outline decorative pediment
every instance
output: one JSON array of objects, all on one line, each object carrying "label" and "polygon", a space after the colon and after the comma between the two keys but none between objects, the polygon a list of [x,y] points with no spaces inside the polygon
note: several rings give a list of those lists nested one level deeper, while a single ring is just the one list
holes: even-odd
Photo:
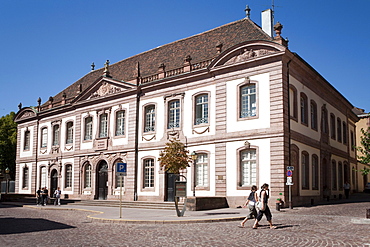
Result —
[{"label": "decorative pediment", "polygon": [[273,50],[264,49],[260,49],[254,50],[252,48],[248,49],[249,48],[244,48],[239,51],[239,54],[232,57],[227,61],[226,60],[225,65],[228,65],[246,61],[250,59],[267,55],[277,52]]},{"label": "decorative pediment", "polygon": [[114,94],[125,91],[129,88],[125,87],[127,88],[117,86],[105,81],[104,81],[98,89],[90,95],[87,99],[92,99],[106,96],[112,94]]},{"label": "decorative pediment", "polygon": [[30,107],[25,107],[18,112],[15,117],[15,122],[23,121],[24,120],[31,119],[37,116],[36,111]]}]

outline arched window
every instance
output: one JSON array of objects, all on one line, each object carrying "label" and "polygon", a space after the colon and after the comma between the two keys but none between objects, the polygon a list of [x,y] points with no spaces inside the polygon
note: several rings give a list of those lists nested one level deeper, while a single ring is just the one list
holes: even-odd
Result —
[{"label": "arched window", "polygon": [[87,117],[85,118],[84,129],[84,140],[92,140],[92,130],[93,132],[92,127],[93,121],[92,117]]},{"label": "arched window", "polygon": [[180,126],[180,100],[178,99],[173,100],[169,101],[168,106],[168,123],[167,128],[170,129],[175,128],[179,128]]},{"label": "arched window", "polygon": [[257,179],[257,162],[256,149],[246,149],[248,150],[244,150],[240,151],[240,185],[243,187],[249,187],[252,185],[256,185]]},{"label": "arched window", "polygon": [[297,105],[297,92],[296,88],[292,85],[290,85],[289,92],[289,98],[290,116],[291,118],[297,121],[298,110]]},{"label": "arched window", "polygon": [[338,176],[339,190],[343,190],[344,181],[343,170],[342,162],[338,162]]},{"label": "arched window", "polygon": [[27,129],[24,134],[24,150],[26,151],[30,150],[30,131]]},{"label": "arched window", "polygon": [[119,110],[121,111],[116,112],[116,116],[115,131],[115,135],[117,136],[121,136],[125,134],[125,111],[123,110]]},{"label": "arched window", "polygon": [[314,190],[318,190],[319,188],[319,169],[318,160],[318,156],[314,154],[313,156],[312,154],[312,189]]},{"label": "arched window", "polygon": [[145,127],[144,125],[144,132],[154,132],[155,130],[155,105],[149,105],[144,108],[145,113],[144,120]]},{"label": "arched window", "polygon": [[339,118],[337,118],[337,138],[338,142],[342,142],[342,132],[341,125],[342,127],[341,119]]},{"label": "arched window", "polygon": [[72,165],[66,165],[65,168],[65,188],[71,188],[72,186]]},{"label": "arched window", "polygon": [[302,174],[302,189],[307,190],[309,189],[309,156],[307,152],[303,151],[302,154],[301,164],[302,170],[301,168]]},{"label": "arched window", "polygon": [[53,128],[53,146],[57,146],[59,145],[59,141],[60,127],[59,125],[54,125]]},{"label": "arched window", "polygon": [[23,166],[23,176],[22,187],[23,189],[27,189],[29,186],[29,169],[26,165],[24,168]]},{"label": "arched window", "polygon": [[143,166],[144,170],[143,176],[144,174],[143,182],[144,180],[143,187],[146,188],[154,188],[154,159],[150,158],[147,159],[144,159],[144,168]]},{"label": "arched window", "polygon": [[47,142],[48,136],[47,129],[48,131],[47,127],[45,127],[41,129],[41,147],[43,148],[47,147]]},{"label": "arched window", "polygon": [[68,122],[66,125],[66,144],[72,144],[73,142],[73,122]]},{"label": "arched window", "polygon": [[92,168],[91,164],[86,164],[84,168],[84,188],[91,188],[92,182],[91,177],[92,179]]},{"label": "arched window", "polygon": [[310,106],[311,120],[311,128],[314,130],[318,130],[318,126],[317,109],[317,103],[316,105],[315,101],[311,100]]},{"label": "arched window", "polygon": [[332,160],[332,188],[333,190],[337,190],[337,165],[335,160]]},{"label": "arched window", "polygon": [[301,117],[301,123],[305,125],[308,125],[308,107],[307,96],[303,93],[301,93],[300,100]]},{"label": "arched window", "polygon": [[343,132],[343,144],[347,144],[347,138],[348,140],[347,133],[347,126],[346,122],[343,121],[342,126],[343,124],[343,130],[342,128]]},{"label": "arched window", "polygon": [[195,97],[195,120],[194,125],[206,124],[209,123],[209,112],[208,94],[202,94]]},{"label": "arched window", "polygon": [[40,173],[40,187],[46,187],[47,185],[47,170],[45,166],[43,166],[42,168],[41,166]]},{"label": "arched window", "polygon": [[239,113],[240,118],[244,118],[256,116],[257,112],[257,104],[256,85],[254,84],[247,84],[249,85],[245,85],[240,88],[240,115]]},{"label": "arched window", "polygon": [[330,131],[331,135],[330,133],[331,138],[335,140],[336,138],[336,125],[334,113],[333,115],[331,112],[330,117]]},{"label": "arched window", "polygon": [[99,138],[103,138],[108,137],[108,114],[106,113],[104,113],[100,115],[99,120]]},{"label": "arched window", "polygon": [[195,173],[196,180],[195,178],[196,186],[197,187],[208,187],[209,185],[209,167],[208,154],[204,153],[197,154]]}]

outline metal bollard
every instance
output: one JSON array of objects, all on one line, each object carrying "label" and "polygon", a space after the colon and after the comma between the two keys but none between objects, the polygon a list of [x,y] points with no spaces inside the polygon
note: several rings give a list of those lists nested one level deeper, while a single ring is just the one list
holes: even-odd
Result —
[{"label": "metal bollard", "polygon": [[276,210],[279,211],[280,211],[281,207],[281,204],[280,203],[276,203]]},{"label": "metal bollard", "polygon": [[370,209],[367,209],[366,214],[366,218],[369,219],[370,219]]}]

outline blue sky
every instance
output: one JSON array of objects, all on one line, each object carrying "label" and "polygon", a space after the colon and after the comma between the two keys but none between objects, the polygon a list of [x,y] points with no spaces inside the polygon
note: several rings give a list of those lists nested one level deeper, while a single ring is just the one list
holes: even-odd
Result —
[{"label": "blue sky", "polygon": [[[25,106],[37,106],[37,100],[40,96],[43,104],[51,96],[55,95],[90,71],[92,62],[100,69],[107,59],[114,63],[134,55],[171,42],[244,18],[246,3],[252,8],[251,19],[260,25],[261,21],[260,13],[271,6],[272,0],[242,0],[220,1],[189,0],[185,1],[173,0],[143,1],[108,0],[0,0],[0,117],[12,111],[17,111],[20,102]],[[369,16],[370,0],[275,0],[275,19],[284,25],[282,36],[289,39],[289,49],[297,53],[313,67],[355,106],[370,111],[368,96],[370,77],[370,20]]]}]

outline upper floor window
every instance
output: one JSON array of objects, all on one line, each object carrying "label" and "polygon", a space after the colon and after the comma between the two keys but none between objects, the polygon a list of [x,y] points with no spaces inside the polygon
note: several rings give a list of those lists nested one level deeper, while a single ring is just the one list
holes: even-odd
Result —
[{"label": "upper floor window", "polygon": [[155,130],[155,105],[149,105],[145,107],[145,117],[144,121],[145,123],[144,132],[154,132]]},{"label": "upper floor window", "polygon": [[28,130],[26,130],[24,134],[24,150],[30,150],[30,131]]},{"label": "upper floor window", "polygon": [[66,165],[65,168],[66,169],[65,172],[65,188],[71,188],[72,186],[72,165]]},{"label": "upper floor window", "polygon": [[335,116],[332,114],[330,114],[330,128],[331,138],[334,139],[336,138],[336,131]]},{"label": "upper floor window", "polygon": [[68,122],[66,125],[66,144],[72,144],[73,142],[73,122]]},{"label": "upper floor window", "polygon": [[104,113],[100,115],[99,120],[99,138],[103,138],[108,137],[108,114],[106,113]]},{"label": "upper floor window", "polygon": [[355,140],[354,136],[354,132],[352,131],[350,132],[351,146],[351,150],[354,151],[355,149],[355,145],[354,140]]},{"label": "upper floor window", "polygon": [[346,122],[343,121],[342,126],[343,124],[343,130],[342,128],[343,132],[343,144],[347,144],[347,137],[348,139],[347,134],[347,126]]},{"label": "upper floor window", "polygon": [[208,101],[208,94],[202,94],[195,97],[195,125],[201,125],[199,124],[209,123],[209,116],[208,112],[209,108]]},{"label": "upper floor window", "polygon": [[121,111],[116,112],[116,121],[115,135],[118,136],[124,135],[125,133],[124,128],[125,130],[125,111],[123,110],[119,110]]},{"label": "upper floor window", "polygon": [[309,189],[309,157],[308,153],[304,151],[303,153],[302,151],[302,158],[301,162],[302,172],[302,189]]},{"label": "upper floor window", "polygon": [[342,142],[342,134],[341,125],[342,127],[341,119],[339,118],[337,118],[337,138],[338,142]]},{"label": "upper floor window", "polygon": [[307,96],[303,93],[301,93],[300,101],[301,117],[301,123],[307,125],[308,125],[308,109]]},{"label": "upper floor window", "polygon": [[47,147],[48,131],[49,130],[45,127],[41,129],[41,147],[43,148]]},{"label": "upper floor window", "polygon": [[325,104],[322,108],[321,125],[321,129],[322,133],[326,134],[330,133],[328,131],[328,112],[325,106]]},{"label": "upper floor window", "polygon": [[247,186],[255,185],[257,183],[256,178],[257,178],[256,161],[256,150],[254,149],[250,149],[248,150],[244,150],[240,152],[240,184],[242,187]]},{"label": "upper floor window", "polygon": [[318,190],[319,188],[319,173],[318,156],[316,155],[312,155],[312,189],[314,190]]},{"label": "upper floor window", "polygon": [[59,125],[54,125],[53,128],[53,145],[55,146],[59,145],[60,127]]},{"label": "upper floor window", "polygon": [[84,140],[92,140],[92,131],[93,131],[92,127],[93,121],[92,117],[87,117],[86,119],[85,117],[84,130]]},{"label": "upper floor window", "polygon": [[318,130],[318,126],[317,111],[317,106],[316,104],[312,99],[310,105],[311,121],[311,128],[315,130]]},{"label": "upper floor window", "polygon": [[150,188],[154,187],[154,159],[150,158],[144,160],[144,188]]},{"label": "upper floor window", "polygon": [[289,103],[290,113],[290,117],[296,120],[297,121],[298,110],[297,109],[297,91],[295,87],[291,85],[290,84],[289,93]]},{"label": "upper floor window", "polygon": [[256,84],[246,85],[240,88],[240,118],[244,118],[256,116],[257,105],[256,98],[256,87]]},{"label": "upper floor window", "polygon": [[171,101],[168,104],[168,124],[167,128],[170,129],[175,128],[179,128],[180,126],[180,100],[176,99]]},{"label": "upper floor window", "polygon": [[196,175],[196,180],[195,178],[196,186],[199,187],[208,187],[209,183],[209,169],[208,158],[208,154],[204,153],[199,153],[201,154],[197,154],[196,165],[195,171]]}]

